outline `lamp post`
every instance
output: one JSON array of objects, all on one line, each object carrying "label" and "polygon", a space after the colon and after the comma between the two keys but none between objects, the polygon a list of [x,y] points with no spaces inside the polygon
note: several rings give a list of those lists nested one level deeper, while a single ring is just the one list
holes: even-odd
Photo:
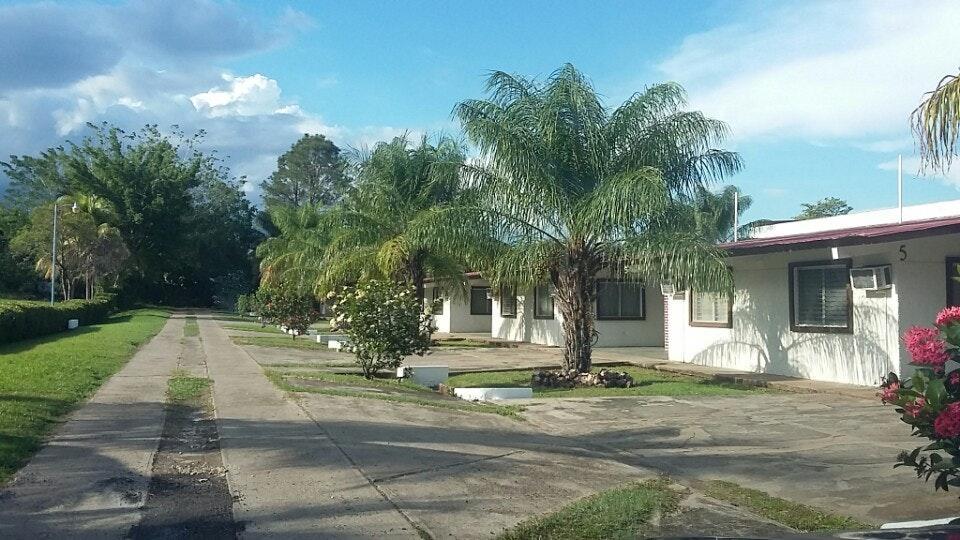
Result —
[{"label": "lamp post", "polygon": [[[52,245],[50,298],[51,306],[55,303],[56,274],[57,240],[58,214],[58,204],[60,197],[54,200],[53,211],[53,224]],[[71,208],[72,213],[78,213],[78,206],[76,202],[74,202]]]}]

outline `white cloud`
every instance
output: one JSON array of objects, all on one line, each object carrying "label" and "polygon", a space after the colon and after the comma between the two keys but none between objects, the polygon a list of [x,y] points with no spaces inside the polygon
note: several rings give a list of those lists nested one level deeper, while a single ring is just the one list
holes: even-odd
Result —
[{"label": "white cloud", "polygon": [[957,72],[960,37],[955,24],[960,18],[960,2],[859,2],[804,3],[750,17],[751,22],[720,28],[687,37],[677,51],[659,65],[666,76],[687,86],[693,106],[729,123],[736,138],[784,137],[868,140],[866,144],[898,137],[908,130],[908,118],[924,92],[930,90],[944,74]]},{"label": "white cloud", "polygon": [[245,77],[236,77],[225,73],[222,78],[227,83],[225,87],[218,86],[190,97],[191,102],[197,110],[211,117],[228,116],[250,116],[266,114],[299,114],[299,107],[293,104],[283,105],[280,101],[281,92],[277,81],[258,74]]},{"label": "white cloud", "polygon": [[[902,158],[903,173],[905,178],[910,177],[940,181],[957,188],[960,189],[960,168],[954,167],[945,174],[933,173],[923,170],[920,158],[912,156]],[[898,165],[898,159],[892,159],[878,164],[876,168],[886,171],[897,171]]]}]

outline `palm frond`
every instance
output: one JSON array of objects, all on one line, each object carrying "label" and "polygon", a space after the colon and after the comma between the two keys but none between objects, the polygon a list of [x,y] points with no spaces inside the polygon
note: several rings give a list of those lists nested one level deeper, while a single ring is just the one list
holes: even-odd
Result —
[{"label": "palm frond", "polygon": [[949,75],[941,79],[936,89],[928,93],[923,101],[911,114],[911,122],[914,133],[918,140],[924,166],[943,172],[948,171],[957,152],[957,142],[960,131],[960,75]]}]

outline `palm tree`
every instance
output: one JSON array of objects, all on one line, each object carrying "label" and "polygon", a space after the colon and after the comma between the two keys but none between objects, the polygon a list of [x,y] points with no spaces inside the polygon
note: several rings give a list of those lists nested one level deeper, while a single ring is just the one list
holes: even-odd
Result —
[{"label": "palm tree", "polygon": [[457,168],[465,159],[463,146],[454,139],[440,136],[433,144],[424,136],[418,145],[412,145],[404,136],[377,145],[369,155],[360,158],[357,186],[340,204],[325,215],[322,226],[329,231],[330,239],[319,267],[320,273],[316,289],[321,293],[339,285],[373,277],[384,277],[411,284],[420,300],[424,295],[424,282],[429,277],[446,286],[462,282],[465,269],[462,258],[411,235],[410,227],[436,206],[448,204],[458,196]]},{"label": "palm tree", "polygon": [[261,280],[262,285],[272,289],[289,288],[302,292],[311,292],[320,278],[320,267],[318,263],[323,257],[329,241],[329,232],[321,228],[321,217],[326,208],[322,206],[305,205],[298,207],[278,205],[269,210],[270,223],[276,230],[276,234],[265,240],[257,247],[256,254],[260,258]]},{"label": "palm tree", "polygon": [[594,324],[595,276],[602,270],[627,279],[667,279],[713,289],[729,286],[729,277],[721,254],[695,230],[680,230],[670,220],[677,204],[690,202],[699,187],[739,170],[741,163],[737,154],[712,148],[726,134],[725,124],[684,109],[684,91],[676,84],[659,84],[636,94],[612,112],[604,107],[590,82],[571,65],[562,66],[543,83],[497,71],[487,79],[488,100],[465,100],[453,109],[469,139],[479,147],[479,160],[461,168],[468,200],[434,210],[420,225],[421,234],[443,248],[463,254],[493,282],[527,288],[546,279],[554,285],[565,340],[564,367],[584,372],[591,370],[591,343]]},{"label": "palm tree", "polygon": [[913,130],[919,142],[919,146],[925,165],[944,172],[949,169],[957,149],[957,140],[960,133],[960,75],[949,75],[941,79],[936,89],[926,94],[926,98],[912,113]]},{"label": "palm tree", "polygon": [[[738,225],[738,219],[753,203],[752,197],[741,194],[736,186],[728,185],[718,192],[714,192],[702,186],[697,186],[691,208],[695,209],[694,216],[695,226],[700,229],[703,236],[706,240],[717,242],[728,242],[734,239],[733,229],[737,227],[738,237],[743,238],[749,235],[751,224]],[[734,213],[735,205],[737,209],[736,217]],[[733,203],[736,197],[736,205]]]}]

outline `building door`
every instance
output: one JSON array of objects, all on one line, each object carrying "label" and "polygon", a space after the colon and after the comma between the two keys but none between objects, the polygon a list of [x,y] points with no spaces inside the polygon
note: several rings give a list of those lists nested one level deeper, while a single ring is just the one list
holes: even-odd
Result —
[{"label": "building door", "polygon": [[956,306],[960,305],[960,257],[948,257],[945,264],[946,270],[946,306]]}]

